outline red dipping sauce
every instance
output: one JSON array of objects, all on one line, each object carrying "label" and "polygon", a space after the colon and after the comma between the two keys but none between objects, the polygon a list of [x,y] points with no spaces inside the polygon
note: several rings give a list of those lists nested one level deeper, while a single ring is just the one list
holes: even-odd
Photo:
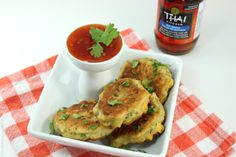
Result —
[{"label": "red dipping sauce", "polygon": [[122,45],[122,40],[120,36],[120,35],[115,39],[112,42],[109,46],[105,46],[105,45],[101,43],[101,45],[104,49],[104,50],[101,57],[97,58],[93,57],[90,53],[92,45],[95,44],[89,32],[90,28],[93,27],[98,28],[104,31],[106,27],[105,25],[95,24],[89,24],[91,25],[87,25],[80,27],[74,31],[70,34],[67,40],[67,47],[70,53],[71,54],[76,58],[83,61],[94,62],[100,62],[108,60],[115,56],[121,49]]}]

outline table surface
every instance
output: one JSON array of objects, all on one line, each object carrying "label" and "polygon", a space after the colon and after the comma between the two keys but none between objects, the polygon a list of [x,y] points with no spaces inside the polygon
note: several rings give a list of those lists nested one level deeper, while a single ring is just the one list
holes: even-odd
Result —
[{"label": "table surface", "polygon": [[[38,1],[34,0],[23,0],[19,1],[15,0],[0,0],[0,68],[0,77],[10,74],[28,66],[39,62],[53,55],[61,52],[65,47],[65,42],[67,37],[70,32],[79,26],[90,23],[106,23],[114,22],[119,29],[132,28],[149,43],[152,49],[158,53],[162,53],[157,47],[155,42],[154,29],[156,20],[157,0],[121,0],[117,1],[105,0],[100,1],[88,0],[73,0],[67,1],[50,0],[52,1],[42,0]],[[235,51],[236,21],[234,17],[236,13],[236,0],[208,0],[206,4],[203,21],[201,28],[201,34],[198,42],[195,48],[189,54],[180,56],[184,63],[182,78],[182,82],[195,94],[201,99],[207,111],[213,112],[221,118],[229,128],[236,130],[236,113],[236,105],[234,101],[236,85],[236,49]],[[5,157],[12,157],[16,156],[3,132],[0,130],[0,149],[0,156]]]}]

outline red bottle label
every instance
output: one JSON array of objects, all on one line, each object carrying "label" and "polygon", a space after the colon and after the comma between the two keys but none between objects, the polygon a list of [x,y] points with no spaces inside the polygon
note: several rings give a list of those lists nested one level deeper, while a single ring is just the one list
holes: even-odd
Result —
[{"label": "red bottle label", "polygon": [[201,22],[203,9],[204,7],[204,2],[191,4],[192,5],[181,5],[177,3],[171,2],[166,1],[168,0],[160,0],[159,3],[157,22],[156,29],[156,33],[158,37],[171,43],[179,44],[183,44],[191,42],[198,37],[199,33],[199,23]]}]

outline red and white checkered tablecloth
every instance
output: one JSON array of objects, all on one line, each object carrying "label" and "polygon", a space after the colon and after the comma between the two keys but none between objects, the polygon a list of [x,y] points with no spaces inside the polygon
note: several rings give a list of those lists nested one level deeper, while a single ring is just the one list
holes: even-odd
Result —
[{"label": "red and white checkered tablecloth", "polygon": [[[54,143],[38,139],[31,136],[27,133],[27,125],[28,125],[31,113],[38,100],[44,86],[46,80],[56,60],[57,56],[54,56],[38,64],[31,66],[13,74],[0,79],[0,120],[2,127],[8,138],[13,148],[19,157],[43,157],[47,156],[58,157],[105,157],[110,155],[103,154],[86,150],[64,146]],[[201,101],[193,94],[186,89],[183,84],[181,84],[179,90],[172,131],[167,154],[168,157],[175,156],[195,156],[193,157],[204,156],[214,157],[223,156],[227,156],[233,153],[236,139],[236,133],[227,129],[222,121],[215,114],[207,113]],[[121,32],[122,35],[128,47],[146,51],[150,49],[146,42],[137,36],[132,29],[128,29]]]}]

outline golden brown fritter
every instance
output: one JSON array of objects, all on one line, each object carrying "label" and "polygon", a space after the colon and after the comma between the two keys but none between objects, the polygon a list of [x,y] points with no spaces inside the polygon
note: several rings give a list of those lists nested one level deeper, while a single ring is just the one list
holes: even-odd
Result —
[{"label": "golden brown fritter", "polygon": [[102,93],[99,95],[99,99],[98,102],[94,108],[94,113],[100,122],[101,123],[106,126],[109,126],[114,128],[119,127],[123,124],[127,125],[131,123],[141,117],[142,114],[147,112],[149,99],[150,95],[144,88],[138,80],[127,78],[123,78],[125,79],[120,79],[113,83],[108,84],[104,89]]},{"label": "golden brown fritter", "polygon": [[106,136],[110,134],[114,129],[101,125],[97,119],[93,114],[93,108],[97,102],[93,101],[82,101],[78,104],[76,104],[68,108],[59,110],[55,115],[54,115],[52,124],[53,124],[56,133],[61,135],[65,137],[82,140],[96,140]]},{"label": "golden brown fritter", "polygon": [[141,58],[143,59],[128,60],[123,66],[120,72],[119,77],[120,78],[131,78],[139,80],[141,80],[142,85],[147,89],[150,93],[155,92],[162,103],[164,103],[168,95],[169,90],[170,90],[174,83],[173,77],[168,65],[163,64],[160,62],[154,59],[148,58]]},{"label": "golden brown fritter", "polygon": [[114,129],[116,130],[111,134],[111,145],[115,147],[120,147],[124,145],[138,143],[142,143],[147,140],[151,141],[153,139],[154,135],[160,134],[164,131],[164,127],[163,123],[165,118],[165,111],[163,106],[160,102],[158,98],[155,93],[153,93],[150,98],[149,109],[148,107],[148,112],[142,116],[142,117],[131,124],[129,125],[124,125],[123,124],[121,128]]}]

